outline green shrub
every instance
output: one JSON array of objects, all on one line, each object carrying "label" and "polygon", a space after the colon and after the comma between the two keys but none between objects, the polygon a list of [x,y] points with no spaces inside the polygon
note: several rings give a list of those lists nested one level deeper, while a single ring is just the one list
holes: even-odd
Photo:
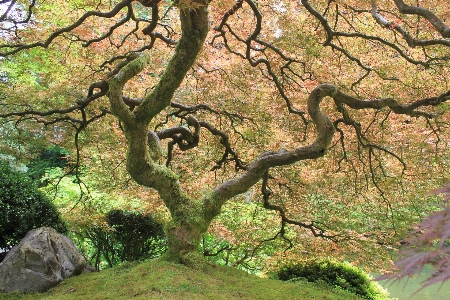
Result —
[{"label": "green shrub", "polygon": [[88,231],[89,237],[94,245],[95,250],[92,256],[92,262],[97,269],[102,259],[106,260],[110,267],[126,261],[128,262],[157,257],[166,251],[166,239],[162,224],[156,221],[152,216],[134,211],[112,210],[106,214],[105,218],[109,227],[95,226]]},{"label": "green shrub", "polygon": [[336,261],[331,259],[317,259],[288,265],[284,266],[278,270],[277,275],[278,279],[285,281],[292,281],[304,279],[310,282],[323,282],[337,288],[342,289],[367,299],[381,300],[382,299],[389,299],[386,291],[377,283],[372,280],[369,274],[358,268],[353,266],[349,263]]},{"label": "green shrub", "polygon": [[[8,251],[24,237],[28,231],[32,229],[45,226],[53,228],[62,233],[66,233],[67,229],[66,225],[62,220],[54,204],[42,193],[38,190],[34,181],[27,175],[11,169],[7,164],[0,162],[0,249]],[[0,254],[0,261],[5,257],[6,251]]]}]

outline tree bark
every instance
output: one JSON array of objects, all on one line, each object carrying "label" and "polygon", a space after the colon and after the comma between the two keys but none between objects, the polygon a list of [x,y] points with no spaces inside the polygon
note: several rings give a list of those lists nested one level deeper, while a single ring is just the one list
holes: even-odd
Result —
[{"label": "tree bark", "polygon": [[[178,176],[165,166],[153,161],[149,153],[154,147],[147,142],[157,142],[152,139],[148,139],[148,125],[152,117],[169,105],[174,91],[178,87],[187,71],[187,54],[188,50],[199,52],[202,45],[197,38],[193,44],[185,42],[179,45],[165,73],[174,75],[163,76],[158,86],[163,87],[164,91],[156,89],[131,113],[122,100],[122,88],[127,81],[141,71],[148,62],[148,58],[145,54],[138,57],[122,69],[110,82],[109,96],[113,113],[124,122],[124,131],[128,142],[127,161],[127,170],[137,183],[156,189],[170,212],[172,219],[165,227],[168,240],[168,251],[164,257],[168,260],[189,265],[198,265],[204,262],[198,250],[202,236],[207,230],[213,218],[219,214],[224,203],[231,198],[246,191],[260,180],[266,171],[272,167],[286,165],[305,159],[314,159],[325,154],[334,133],[334,127],[330,120],[320,110],[319,105],[324,97],[336,97],[340,95],[338,90],[335,86],[325,84],[318,87],[312,92],[308,100],[308,112],[316,126],[317,134],[316,140],[312,144],[289,151],[267,152],[262,154],[243,174],[224,183],[200,200],[192,198],[184,192],[179,182]],[[192,52],[188,55],[190,65],[194,63],[196,55]],[[183,70],[183,75],[177,74],[178,78],[174,80],[175,69]],[[206,31],[201,35],[203,40],[206,35]],[[185,16],[182,20],[186,22],[189,18]]]},{"label": "tree bark", "polygon": [[[180,7],[180,15],[182,34],[174,53],[158,84],[153,90],[140,104],[135,110],[131,111],[123,101],[122,94],[124,85],[146,67],[149,62],[149,54],[140,54],[125,66],[113,77],[109,81],[109,89],[107,95],[110,101],[112,113],[122,121],[128,146],[127,153],[127,170],[133,179],[139,184],[153,188],[158,192],[171,214],[172,220],[166,227],[166,231],[169,242],[169,249],[166,258],[178,262],[184,262],[183,257],[188,253],[197,252],[201,236],[207,229],[209,225],[202,216],[202,210],[198,200],[194,200],[185,193],[180,185],[178,176],[165,166],[157,163],[151,157],[158,157],[157,153],[149,153],[154,149],[159,148],[154,145],[148,145],[149,124],[152,119],[170,104],[174,93],[195,61],[198,54],[203,47],[209,28],[207,5],[206,1],[199,0],[194,2],[192,7]],[[158,143],[155,139],[149,143]]]}]

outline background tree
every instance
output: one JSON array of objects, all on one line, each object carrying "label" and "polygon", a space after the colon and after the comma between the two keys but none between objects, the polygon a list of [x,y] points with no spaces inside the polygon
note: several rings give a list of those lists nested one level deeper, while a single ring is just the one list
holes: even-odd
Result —
[{"label": "background tree", "polygon": [[[246,201],[255,201],[258,188],[262,207],[272,210],[282,225],[269,240],[289,237],[289,229],[298,237],[324,237],[336,250],[344,239],[373,240],[377,246],[391,244],[394,237],[402,234],[411,222],[399,209],[424,206],[415,203],[408,188],[398,184],[401,180],[414,181],[424,173],[446,176],[445,163],[441,158],[445,150],[445,114],[450,93],[448,87],[449,27],[444,24],[446,1],[422,1],[413,7],[400,0],[384,1],[322,1],[312,4],[308,1],[210,1],[197,0],[161,1],[69,1],[63,5],[11,0],[3,2],[1,54],[3,58],[2,119],[19,129],[43,137],[47,128],[54,129],[47,139],[63,141],[73,133],[77,152],[76,166],[91,159],[85,152],[100,139],[106,140],[98,152],[104,152],[103,161],[126,160],[126,171],[137,184],[155,189],[172,217],[165,227],[168,240],[166,259],[189,264],[196,259],[201,238],[227,202],[242,194]],[[377,211],[363,229],[352,223],[352,217],[328,218],[321,211],[325,203],[336,203],[339,197],[306,192],[314,185],[328,183],[325,176],[335,171],[343,172],[332,178],[338,184],[332,188],[335,195],[345,190],[345,201],[340,202],[346,210],[377,207]],[[407,171],[405,162],[413,156],[420,157],[422,163]],[[358,209],[363,216],[368,210]],[[167,149],[161,144],[167,139]]]}]

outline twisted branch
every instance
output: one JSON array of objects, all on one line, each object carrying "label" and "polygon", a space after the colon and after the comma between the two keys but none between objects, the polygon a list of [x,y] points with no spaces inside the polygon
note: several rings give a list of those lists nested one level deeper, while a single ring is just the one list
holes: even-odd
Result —
[{"label": "twisted branch", "polygon": [[[371,12],[374,19],[382,26],[389,29],[393,29],[401,34],[409,46],[413,48],[419,46],[442,45],[446,46],[450,46],[450,40],[419,40],[414,38],[409,34],[407,30],[400,25],[393,22],[387,20],[378,12],[377,7],[375,2],[372,2],[372,7]],[[426,15],[433,20],[435,20],[435,24],[432,24],[441,28],[442,29],[441,34],[444,37],[450,37],[450,28],[446,27],[434,14],[423,8],[417,7],[412,10],[417,12],[415,14],[421,15],[419,12],[427,12]],[[404,2],[401,0],[393,0],[397,3]],[[413,14],[410,9],[405,11],[409,11],[410,14]],[[401,13],[403,11],[400,9]]]}]

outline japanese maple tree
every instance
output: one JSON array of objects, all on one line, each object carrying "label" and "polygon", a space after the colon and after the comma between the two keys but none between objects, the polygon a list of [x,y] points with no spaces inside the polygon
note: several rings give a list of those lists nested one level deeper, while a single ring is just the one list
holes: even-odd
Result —
[{"label": "japanese maple tree", "polygon": [[[418,1],[412,6],[401,0],[369,1],[328,1],[178,0],[66,1],[62,4],[37,1],[2,0],[0,56],[2,63],[1,119],[40,134],[46,129],[67,125],[62,133],[54,134],[53,139],[63,139],[73,132],[77,146],[83,132],[94,126],[99,140],[110,134],[125,137],[122,144],[117,142],[109,159],[126,151],[126,170],[136,183],[155,190],[169,211],[172,218],[165,228],[169,243],[165,259],[187,264],[198,262],[199,248],[202,237],[227,201],[250,190],[256,185],[260,186],[263,207],[276,212],[282,225],[276,236],[284,237],[288,224],[307,229],[311,235],[335,241],[340,239],[338,230],[328,231],[319,221],[291,217],[286,204],[272,202],[276,189],[268,187],[273,180],[281,187],[284,183],[271,176],[282,168],[297,167],[299,162],[320,159],[332,149],[339,149],[338,167],[354,173],[362,173],[378,192],[377,176],[384,173],[385,163],[404,173],[406,165],[402,157],[381,141],[378,129],[389,125],[385,120],[420,118],[436,137],[446,127],[436,120],[445,120],[446,101],[450,99],[448,84],[450,47],[450,29],[444,21],[448,14],[446,1]],[[177,151],[194,154],[191,160],[203,165],[196,174],[176,159],[184,156]],[[353,161],[346,149],[351,142],[359,155],[357,161],[366,161],[361,170],[352,169]],[[213,142],[223,150],[219,156],[202,141]],[[213,175],[200,176],[209,169],[223,171],[218,179]],[[216,154],[211,157],[201,157],[210,150]],[[196,182],[195,175],[210,181]],[[111,114],[119,121],[119,125],[110,119]],[[167,151],[162,143],[167,140]]]}]

